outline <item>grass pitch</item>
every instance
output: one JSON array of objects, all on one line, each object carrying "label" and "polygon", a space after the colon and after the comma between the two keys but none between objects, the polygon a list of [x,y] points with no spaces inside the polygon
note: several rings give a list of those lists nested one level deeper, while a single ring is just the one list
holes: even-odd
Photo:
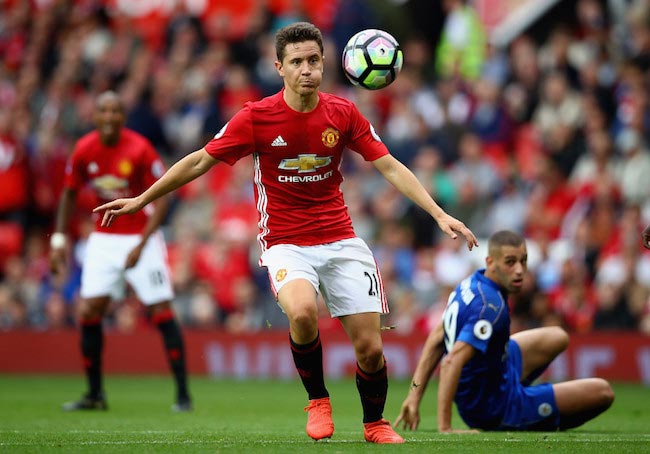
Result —
[{"label": "grass pitch", "polygon": [[[435,382],[430,386],[422,408],[422,424],[417,432],[398,431],[408,440],[404,445],[372,445],[363,440],[360,403],[353,380],[329,382],[336,430],[333,439],[314,442],[304,433],[306,397],[300,382],[216,380],[193,376],[190,383],[196,409],[192,413],[176,414],[171,412],[173,389],[170,377],[136,377],[108,376],[105,383],[109,406],[108,412],[83,412],[65,413],[60,410],[61,403],[80,397],[84,384],[81,376],[30,376],[0,375],[0,453],[214,453],[231,452],[260,453],[358,453],[373,452],[518,453],[650,453],[650,389],[639,385],[615,384],[616,401],[609,411],[580,428],[565,432],[533,433],[485,433],[460,435],[440,434],[436,432],[435,403]],[[385,417],[394,421],[407,390],[408,383],[391,381]],[[454,421],[455,428],[465,427],[456,415]]]}]

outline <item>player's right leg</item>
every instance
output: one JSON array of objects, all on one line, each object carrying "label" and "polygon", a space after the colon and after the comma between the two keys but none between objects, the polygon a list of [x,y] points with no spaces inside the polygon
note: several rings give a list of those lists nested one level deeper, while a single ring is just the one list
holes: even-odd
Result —
[{"label": "player's right leg", "polygon": [[102,353],[103,343],[102,320],[111,300],[122,295],[125,287],[122,270],[126,257],[130,250],[130,246],[123,241],[125,235],[117,235],[94,232],[88,237],[82,269],[80,295],[82,299],[80,315],[81,335],[81,349],[89,388],[88,392],[80,401],[67,403],[63,405],[63,410],[94,409],[105,409],[106,405],[102,382]]},{"label": "player's right leg", "polygon": [[614,393],[609,383],[603,379],[597,378],[587,378],[558,383],[552,385],[558,410],[560,414],[560,430],[563,430],[577,427],[594,418],[609,408],[612,404],[615,398]]},{"label": "player's right leg", "polygon": [[316,440],[332,437],[334,430],[329,394],[325,386],[324,379],[321,342],[318,330],[318,311],[316,303],[316,292],[312,283],[305,279],[295,279],[285,284],[278,293],[278,301],[288,318],[290,329],[290,345],[295,365],[309,398],[309,403],[305,410],[308,414],[306,429],[307,435]]},{"label": "player's right leg", "polygon": [[80,344],[88,387],[88,391],[79,400],[65,403],[62,407],[64,411],[85,410],[91,410],[95,409],[106,410],[107,406],[102,381],[102,358],[103,342],[102,319],[110,303],[110,296],[89,298],[82,300],[80,317],[81,335]]}]

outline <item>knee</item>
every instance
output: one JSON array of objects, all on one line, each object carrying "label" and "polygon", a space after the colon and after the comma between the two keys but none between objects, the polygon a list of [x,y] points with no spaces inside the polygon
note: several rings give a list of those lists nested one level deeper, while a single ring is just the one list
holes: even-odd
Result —
[{"label": "knee", "polygon": [[558,326],[549,327],[550,332],[550,336],[554,341],[555,347],[558,353],[564,351],[568,347],[569,343],[569,336],[567,332],[562,328]]},{"label": "knee", "polygon": [[302,307],[296,308],[287,315],[290,325],[296,329],[302,331],[313,329],[317,326],[318,320],[318,315],[316,309],[312,310],[308,305],[303,305]]},{"label": "knee", "polygon": [[362,342],[355,346],[357,361],[359,365],[364,372],[371,373],[376,372],[384,366],[383,353],[383,349],[381,345],[373,342]]},{"label": "knee", "polygon": [[90,320],[100,318],[102,318],[104,314],[104,306],[103,302],[95,300],[85,300],[81,305],[79,313],[81,320]]},{"label": "knee", "polygon": [[610,384],[606,380],[599,378],[595,378],[598,384],[598,395],[601,407],[605,409],[609,408],[613,403],[615,399],[615,394]]}]

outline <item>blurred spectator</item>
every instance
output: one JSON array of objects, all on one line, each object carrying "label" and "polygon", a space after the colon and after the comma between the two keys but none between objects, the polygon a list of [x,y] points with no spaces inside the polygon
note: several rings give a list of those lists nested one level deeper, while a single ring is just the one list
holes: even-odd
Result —
[{"label": "blurred spectator", "polygon": [[559,317],[564,327],[571,332],[585,333],[592,329],[594,319],[597,308],[597,302],[596,297],[588,281],[585,268],[581,264],[567,258],[561,265],[561,275],[559,284],[549,292],[550,302],[552,309]]},{"label": "blurred spectator", "polygon": [[238,247],[232,236],[238,234],[237,229],[230,229],[222,228],[216,230],[209,242],[199,247],[196,252],[194,265],[196,277],[207,285],[212,291],[212,298],[217,306],[217,319],[224,324],[230,316],[239,310],[236,298],[237,291],[236,287],[241,279],[246,278],[253,279],[249,261],[247,248]]},{"label": "blurred spectator", "polygon": [[575,65],[575,63],[571,60],[569,51],[574,38],[570,30],[564,25],[559,25],[552,30],[549,37],[539,51],[539,57],[540,68],[543,73],[556,73],[561,74],[572,88],[578,87],[578,70]]},{"label": "blurred spectator", "polygon": [[525,225],[525,233],[527,237],[541,241],[545,239],[557,240],[560,236],[565,216],[575,201],[575,189],[567,184],[566,178],[561,169],[551,158],[547,158],[539,162],[538,174],[529,194]]},{"label": "blurred spectator", "polygon": [[536,43],[528,36],[524,35],[519,37],[511,44],[509,58],[511,69],[511,76],[503,91],[506,108],[511,118],[519,124],[527,123],[531,120],[539,102],[540,93],[541,73],[537,57],[538,49]]},{"label": "blurred spectator", "polygon": [[458,77],[470,80],[477,78],[480,74],[486,51],[486,36],[484,27],[470,3],[465,0],[443,0],[443,5],[446,15],[441,37],[436,52],[436,58],[438,73],[443,77]]},{"label": "blurred spectator", "polygon": [[577,133],[583,122],[583,114],[580,96],[570,85],[566,75],[554,69],[544,77],[541,89],[541,100],[533,115],[533,121],[546,149],[560,166],[563,173],[569,175],[581,151],[577,142],[580,138]]},{"label": "blurred spectator", "polygon": [[[606,191],[615,194],[621,193],[619,183],[621,181],[622,163],[620,156],[616,154],[613,145],[611,138],[607,132],[603,130],[598,129],[586,134],[586,150],[578,159],[569,177],[571,185],[582,191],[590,193],[600,191],[597,188],[607,188]],[[599,189],[602,193],[605,189]]]},{"label": "blurred spectator", "polygon": [[527,197],[526,186],[515,170],[511,170],[509,174],[503,178],[498,191],[495,195],[494,200],[488,204],[488,209],[484,221],[484,230],[487,232],[494,232],[502,230],[508,230],[523,234],[526,221]]},{"label": "blurred spectator", "polygon": [[466,225],[479,236],[488,237],[490,232],[486,232],[484,222],[490,202],[499,187],[499,176],[495,166],[484,154],[483,145],[479,137],[472,133],[467,132],[461,136],[458,150],[459,158],[448,170],[458,192],[458,205],[450,212],[459,219],[463,219]]},{"label": "blurred spectator", "polygon": [[13,133],[13,121],[11,111],[5,108],[0,108],[0,222],[15,222],[25,227],[29,198],[28,170],[29,162],[22,146],[16,140]]},{"label": "blurred spectator", "polygon": [[650,187],[647,183],[647,176],[650,171],[650,151],[645,144],[639,131],[631,128],[621,131],[617,139],[617,146],[623,157],[623,161],[620,180],[623,199],[626,204],[643,206],[650,201]]},{"label": "blurred spectator", "polygon": [[512,138],[512,125],[508,114],[502,103],[500,87],[491,79],[483,78],[475,81],[473,86],[474,106],[469,121],[469,127],[481,140],[486,157],[492,161],[502,177],[508,172],[509,164],[509,148]]}]

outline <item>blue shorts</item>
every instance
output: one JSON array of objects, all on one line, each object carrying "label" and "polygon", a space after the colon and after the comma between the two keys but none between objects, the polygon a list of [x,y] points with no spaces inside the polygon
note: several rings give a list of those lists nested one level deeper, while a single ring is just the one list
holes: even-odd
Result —
[{"label": "blue shorts", "polygon": [[516,341],[510,340],[508,345],[509,365],[511,371],[509,375],[510,385],[510,392],[507,397],[508,403],[500,425],[496,430],[511,431],[547,431],[558,430],[560,417],[556,402],[552,385],[548,383],[530,386],[524,386],[520,382],[523,364],[521,351]]}]

